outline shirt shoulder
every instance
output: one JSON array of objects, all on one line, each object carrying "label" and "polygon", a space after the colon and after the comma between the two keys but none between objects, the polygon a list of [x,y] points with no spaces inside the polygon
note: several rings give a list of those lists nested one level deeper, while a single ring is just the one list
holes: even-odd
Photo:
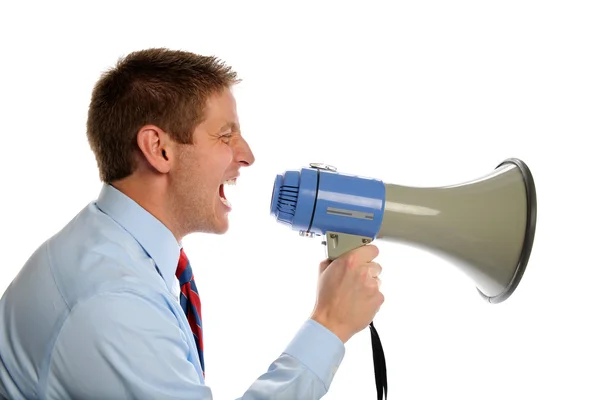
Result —
[{"label": "shirt shoulder", "polygon": [[47,261],[57,287],[69,308],[89,297],[105,292],[117,292],[127,290],[164,292],[169,290],[158,272],[154,261],[130,234],[111,218],[97,209],[93,203],[83,210],[63,229],[46,242]]}]

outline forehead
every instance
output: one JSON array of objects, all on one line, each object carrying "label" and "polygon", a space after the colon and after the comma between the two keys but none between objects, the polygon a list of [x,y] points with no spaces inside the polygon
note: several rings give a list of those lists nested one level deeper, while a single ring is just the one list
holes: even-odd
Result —
[{"label": "forehead", "polygon": [[208,125],[219,124],[237,124],[238,120],[235,97],[228,87],[220,92],[214,94],[209,97],[206,102],[204,112],[204,124]]}]

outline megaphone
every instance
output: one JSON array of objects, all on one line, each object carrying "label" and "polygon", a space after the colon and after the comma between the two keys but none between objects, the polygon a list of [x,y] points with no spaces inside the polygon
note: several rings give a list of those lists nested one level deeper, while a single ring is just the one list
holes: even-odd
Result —
[{"label": "megaphone", "polygon": [[482,177],[458,184],[438,187],[416,187],[384,182],[378,179],[341,173],[334,167],[317,162],[298,170],[290,170],[276,176],[271,199],[271,214],[279,222],[289,226],[303,236],[324,236],[327,256],[332,260],[346,252],[376,239],[412,245],[434,253],[449,261],[471,278],[482,297],[490,303],[499,303],[508,299],[518,286],[526,268],[534,242],[537,214],[537,197],[533,176],[525,162],[516,158],[508,158],[496,166],[493,171]]},{"label": "megaphone", "polygon": [[473,280],[479,293],[490,303],[499,303],[509,298],[519,284],[528,262],[534,241],[536,225],[536,191],[533,177],[527,165],[521,159],[509,158],[498,165],[495,170],[483,177],[459,184],[439,187],[415,187],[383,182],[377,179],[339,173],[334,166],[312,162],[309,167],[287,171],[276,176],[271,199],[271,214],[281,223],[286,224],[303,236],[324,236],[328,258],[332,260],[348,251],[377,239],[412,245],[434,253],[451,262]]}]

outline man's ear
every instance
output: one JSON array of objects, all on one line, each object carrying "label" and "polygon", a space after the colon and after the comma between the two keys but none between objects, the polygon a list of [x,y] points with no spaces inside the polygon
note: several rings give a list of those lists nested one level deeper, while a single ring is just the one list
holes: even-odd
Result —
[{"label": "man's ear", "polygon": [[159,128],[153,125],[146,125],[139,130],[137,136],[137,144],[143,156],[150,165],[160,173],[168,173],[172,167],[173,163],[173,142],[166,132]]}]

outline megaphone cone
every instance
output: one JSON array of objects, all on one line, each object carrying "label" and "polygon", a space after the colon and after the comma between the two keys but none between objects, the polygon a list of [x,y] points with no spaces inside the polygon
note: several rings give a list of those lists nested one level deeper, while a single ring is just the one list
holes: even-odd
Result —
[{"label": "megaphone cone", "polygon": [[521,160],[512,158],[504,161],[491,173],[482,178],[456,185],[433,188],[417,188],[385,183],[386,193],[383,219],[377,238],[411,244],[437,254],[453,263],[472,279],[483,297],[494,304],[506,300],[517,287],[526,268],[533,244],[536,224],[536,192],[533,177],[527,165]]}]

